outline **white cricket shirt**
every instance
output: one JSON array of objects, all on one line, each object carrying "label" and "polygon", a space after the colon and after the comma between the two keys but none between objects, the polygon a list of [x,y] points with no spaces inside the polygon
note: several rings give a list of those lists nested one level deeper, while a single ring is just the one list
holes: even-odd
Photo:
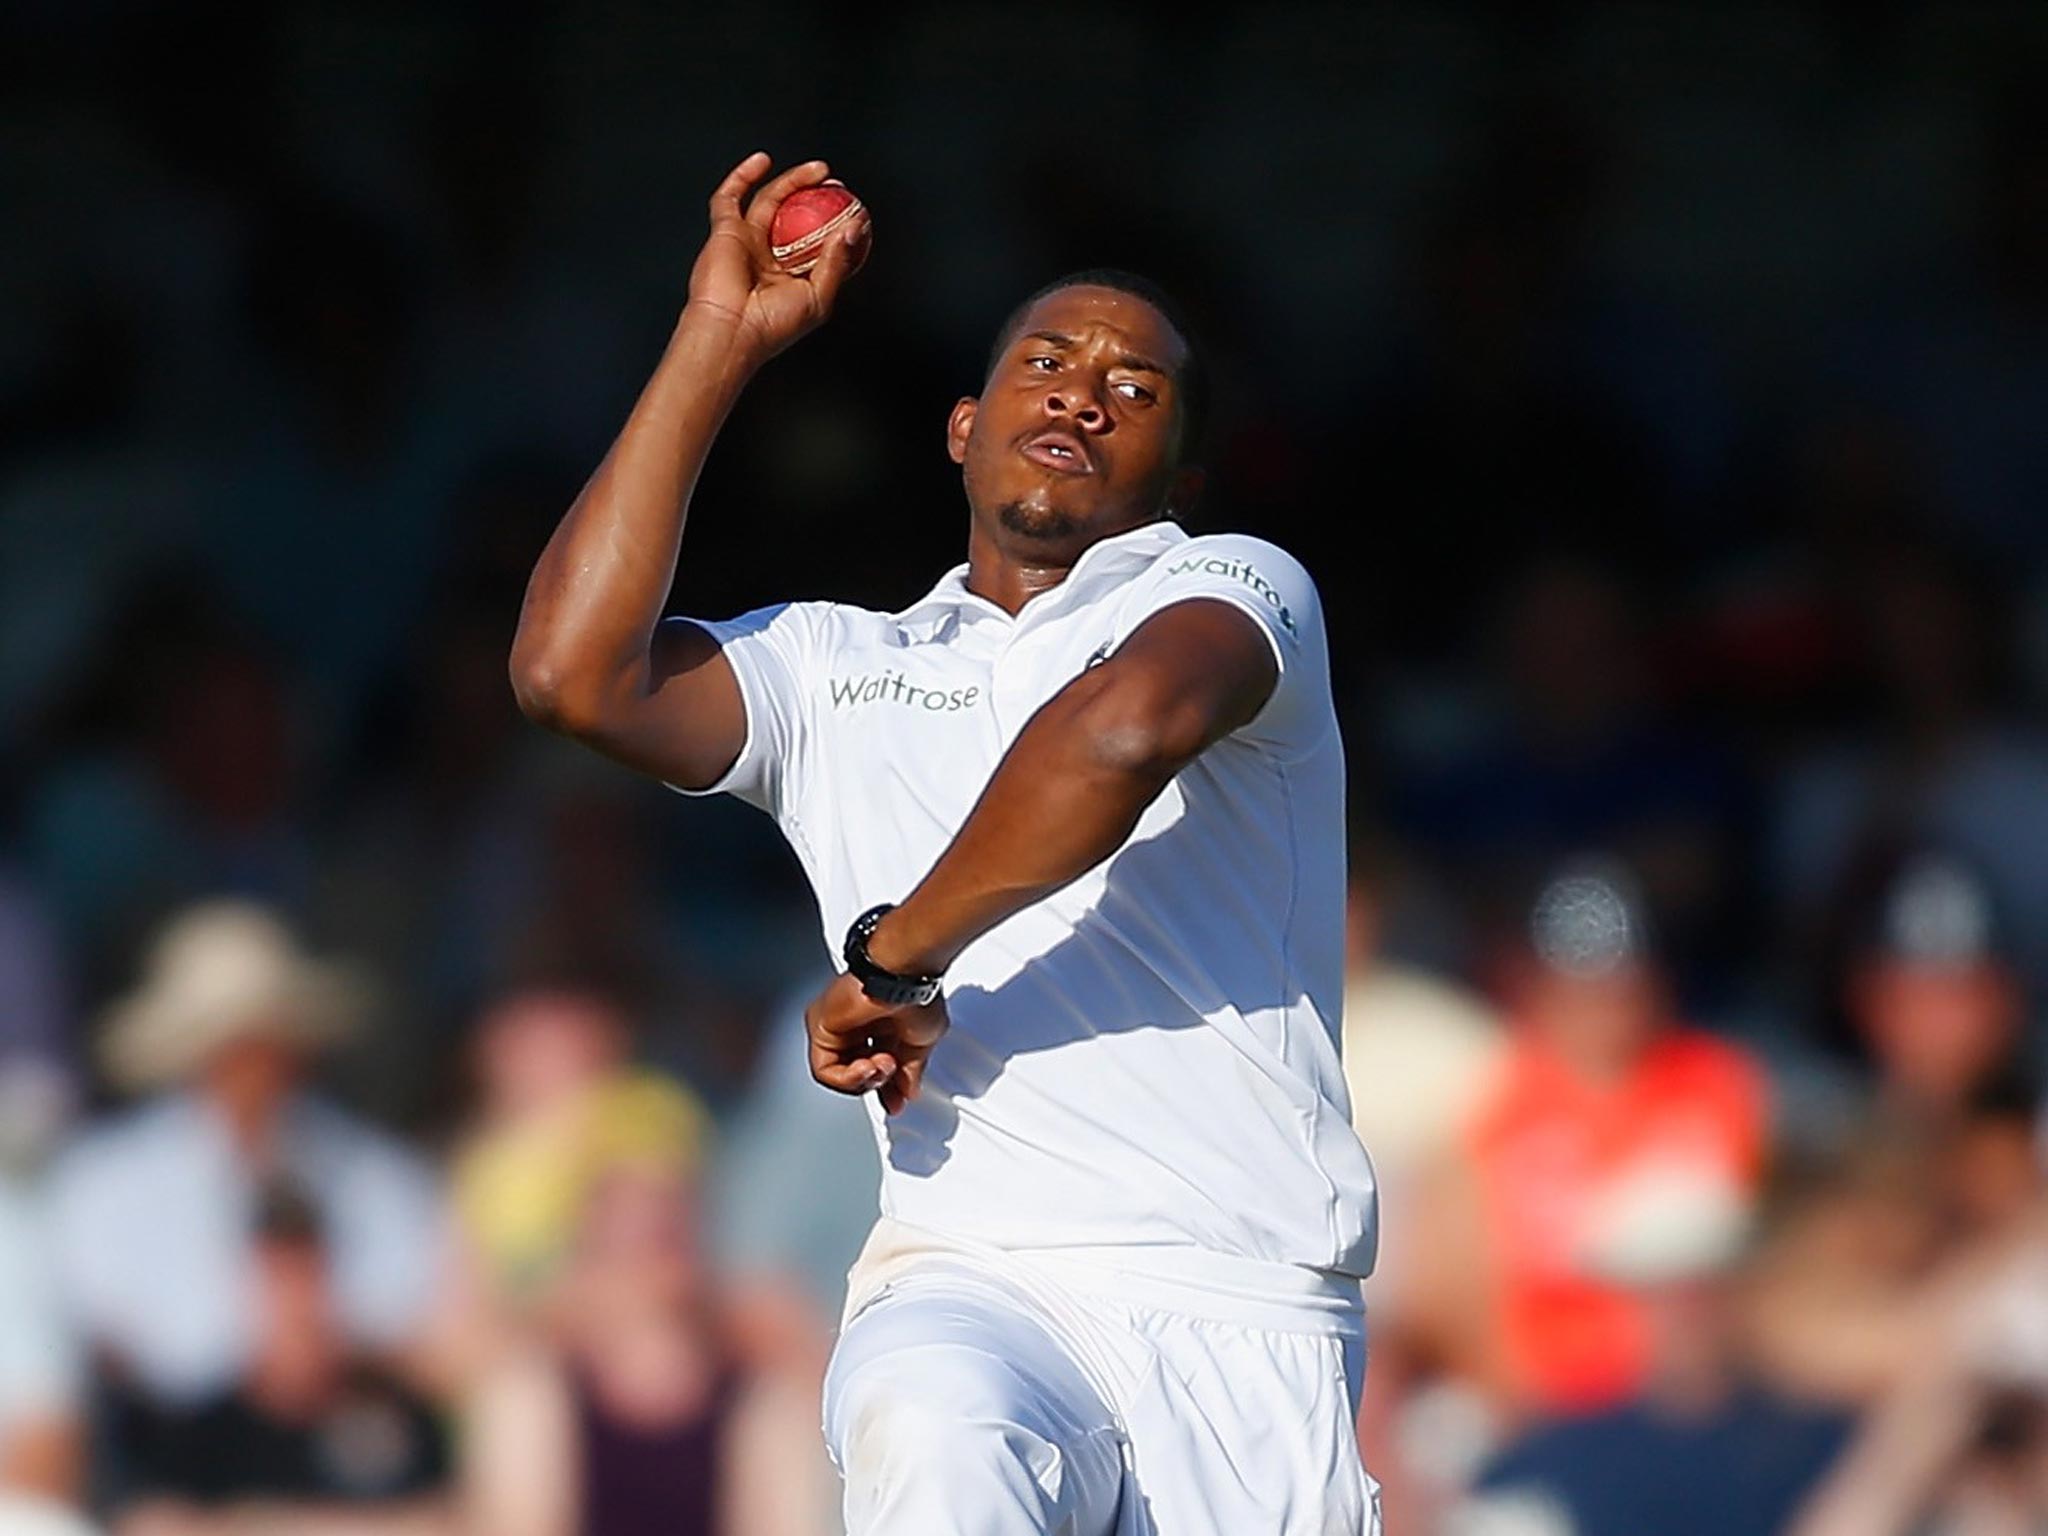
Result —
[{"label": "white cricket shirt", "polygon": [[1110,860],[981,936],[958,957],[945,982],[952,1029],[933,1050],[920,1097],[892,1118],[870,1103],[883,1158],[882,1212],[905,1223],[1000,1248],[1116,1251],[1121,1264],[1169,1269],[1190,1250],[1355,1275],[1370,1272],[1377,1230],[1374,1173],[1352,1128],[1339,1051],[1345,881],[1343,765],[1318,594],[1298,562],[1266,541],[1231,534],[1196,537],[1162,521],[1091,546],[1060,585],[1033,597],[1015,617],[967,590],[962,564],[913,607],[891,615],[828,602],[792,603],[702,626],[720,641],[744,696],[749,734],[739,757],[717,785],[772,814],[809,874],[832,953],[859,912],[906,895],[947,847],[1018,731],[1044,702],[1163,607],[1192,598],[1227,601],[1258,622],[1280,663],[1275,691],[1257,718],[1181,771]]}]

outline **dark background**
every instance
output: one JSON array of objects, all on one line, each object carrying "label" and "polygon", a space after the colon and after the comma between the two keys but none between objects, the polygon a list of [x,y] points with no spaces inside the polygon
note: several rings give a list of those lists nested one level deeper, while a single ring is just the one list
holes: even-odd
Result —
[{"label": "dark background", "polygon": [[[1207,525],[1250,528],[1295,549],[1324,586],[1364,830],[1454,877],[1452,942],[1466,959],[1495,878],[1564,846],[1676,833],[1696,867],[1665,882],[1701,1001],[1725,1003],[1791,955],[1873,818],[1837,807],[1825,850],[1775,847],[1802,766],[1839,746],[1868,757],[1942,707],[2024,723],[2041,702],[2048,273],[2048,115],[2038,91],[2044,12],[2018,6],[1263,6],[1199,24],[1176,8],[905,8],[867,19],[841,7],[104,4],[10,6],[2,38],[9,320],[0,367],[0,751],[7,848],[57,918],[86,1003],[163,899],[226,883],[321,909],[351,814],[392,784],[471,816],[497,768],[532,745],[488,682],[533,551],[604,447],[674,319],[711,183],[748,148],[828,157],[874,208],[877,253],[831,327],[773,366],[738,411],[699,494],[677,604],[714,615],[793,595],[903,605],[959,554],[963,512],[939,431],[1011,301],[1062,269],[1116,262],[1158,277],[1194,310],[1223,386]],[[79,848],[62,824],[133,809],[66,798],[125,767],[170,784],[127,785],[176,854]],[[643,794],[623,813],[687,847],[647,872],[662,887],[689,882],[713,822],[757,860],[762,829]],[[1548,731],[1561,759],[1615,749],[1600,781],[1491,792],[1499,756]],[[462,735],[471,763],[430,766],[440,735]]]},{"label": "dark background", "polygon": [[57,1062],[93,1103],[92,1022],[162,915],[199,894],[250,893],[376,971],[386,1000],[376,1034],[333,1069],[344,1097],[411,1132],[444,1130],[458,1103],[457,1042],[480,1001],[525,977],[588,976],[637,1000],[651,1045],[718,1107],[749,1064],[762,1011],[822,963],[806,893],[766,822],[741,808],[683,802],[543,741],[514,712],[502,668],[529,564],[629,406],[679,310],[710,187],[748,150],[828,159],[874,211],[875,252],[828,327],[773,364],[738,408],[695,501],[675,606],[711,617],[794,596],[903,607],[961,555],[965,513],[941,429],[1011,303],[1062,270],[1113,263],[1156,277],[1193,311],[1220,384],[1206,525],[1258,532],[1299,554],[1322,587],[1350,758],[1356,861],[1385,899],[1390,952],[1484,987],[1539,875],[1570,853],[1617,851],[1640,871],[1689,1017],[1784,1059],[1854,1050],[1838,1012],[1844,936],[1903,851],[1935,841],[1982,870],[2036,1004],[2048,963],[2048,8],[2038,4],[998,6],[292,3],[15,0],[0,13],[0,885],[8,920],[0,1015],[8,1051]]}]

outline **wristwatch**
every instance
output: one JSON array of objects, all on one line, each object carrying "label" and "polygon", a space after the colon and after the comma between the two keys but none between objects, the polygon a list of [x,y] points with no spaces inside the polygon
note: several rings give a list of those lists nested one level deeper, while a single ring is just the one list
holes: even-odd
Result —
[{"label": "wristwatch", "polygon": [[936,1000],[940,994],[942,974],[906,975],[887,970],[875,963],[868,954],[869,940],[882,918],[896,907],[894,903],[884,903],[868,910],[853,921],[844,940],[843,955],[848,972],[857,979],[868,997],[887,1006],[925,1006]]}]

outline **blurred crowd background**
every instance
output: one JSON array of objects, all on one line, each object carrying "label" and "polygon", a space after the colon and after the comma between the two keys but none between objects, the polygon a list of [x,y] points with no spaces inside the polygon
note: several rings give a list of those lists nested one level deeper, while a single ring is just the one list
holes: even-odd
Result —
[{"label": "blurred crowd background", "polygon": [[765,818],[676,797],[544,739],[517,718],[503,668],[527,568],[651,367],[681,301],[710,186],[747,150],[829,158],[875,210],[876,252],[831,326],[773,365],[735,414],[700,490],[676,606],[714,617],[800,595],[902,607],[960,556],[964,512],[940,428],[1011,302],[1060,270],[1111,262],[1155,275],[1195,311],[1222,382],[1208,523],[1260,532],[1301,554],[1322,586],[1354,780],[1349,1074],[1386,1193],[1364,1440],[1396,1536],[2002,1536],[2048,1523],[2048,1227],[2040,1116],[2048,931],[2048,9],[2036,3],[1050,5],[700,6],[651,0],[13,0],[0,26],[0,1488],[0,1529],[136,1536],[817,1533],[836,1529],[815,1401],[845,1268],[873,1210],[875,1162],[860,1108],[808,1085],[795,1012],[827,963],[808,896]]}]

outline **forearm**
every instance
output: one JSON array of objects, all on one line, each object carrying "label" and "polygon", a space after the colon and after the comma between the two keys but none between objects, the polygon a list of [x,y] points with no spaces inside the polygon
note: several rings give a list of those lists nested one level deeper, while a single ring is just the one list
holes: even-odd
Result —
[{"label": "forearm", "polygon": [[1018,736],[955,839],[912,893],[884,920],[869,945],[876,963],[908,974],[942,970],[973,940],[1008,917],[1068,884],[1108,858],[1127,840],[1143,812],[1195,752],[1178,748],[1149,724],[1135,725],[1088,673],[1041,708]]},{"label": "forearm", "polygon": [[757,364],[736,315],[694,303],[684,309],[663,356],[610,451],[557,529],[530,579],[511,658],[515,685],[529,714],[561,726],[593,712],[612,691],[646,686],[651,643],[674,580],[690,497],[716,435]]},{"label": "forearm", "polygon": [[1901,1536],[1918,1526],[1940,1485],[1962,1454],[1983,1413],[1984,1392],[1962,1372],[1942,1363],[1921,1373],[1878,1408],[1793,1526],[1794,1536]]},{"label": "forearm", "polygon": [[913,892],[880,923],[868,946],[871,959],[887,969],[916,975],[942,970],[973,940],[1016,912],[1062,888],[1113,855],[1130,836],[1143,812],[1180,771],[1222,738],[1254,718],[1279,680],[1274,656],[1251,620],[1226,603],[1180,602],[1144,622],[1108,661],[1081,673],[1038,711],[1018,735],[956,837]]},{"label": "forearm", "polygon": [[[1041,707],[1020,731],[956,835],[919,884],[867,937],[867,957],[886,970],[908,975],[944,971],[969,944],[993,927],[1113,858],[1130,838],[1147,809],[1179,772],[1227,735],[1255,720],[1279,681],[1278,660],[1254,620],[1229,601],[1175,602],[1146,620],[1104,661],[1083,671]],[[927,1062],[946,1025],[941,1002],[901,1005],[870,996],[865,977],[838,975],[806,1012],[811,1071],[818,1083],[841,1093],[878,1092],[884,1111],[892,1115],[917,1096]]]}]

